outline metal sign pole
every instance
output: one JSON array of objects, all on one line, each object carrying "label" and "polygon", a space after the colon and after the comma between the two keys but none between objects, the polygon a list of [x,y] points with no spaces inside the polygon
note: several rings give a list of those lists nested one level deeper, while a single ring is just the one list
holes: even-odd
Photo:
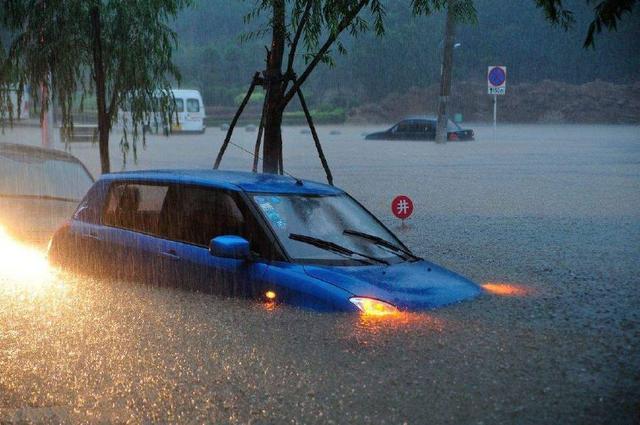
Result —
[{"label": "metal sign pole", "polygon": [[497,119],[497,98],[498,98],[497,94],[494,94],[494,100],[493,105],[494,103],[493,114],[493,134],[494,142],[496,142]]},{"label": "metal sign pole", "polygon": [[497,125],[497,101],[498,95],[504,95],[506,92],[506,72],[507,68],[504,66],[489,66],[487,75],[488,89],[488,94],[493,95],[493,136],[494,142],[496,141]]}]

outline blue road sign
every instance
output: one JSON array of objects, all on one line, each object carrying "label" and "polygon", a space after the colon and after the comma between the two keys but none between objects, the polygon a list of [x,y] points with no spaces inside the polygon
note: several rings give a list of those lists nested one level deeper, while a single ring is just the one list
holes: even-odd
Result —
[{"label": "blue road sign", "polygon": [[495,67],[490,70],[488,77],[490,84],[496,87],[498,87],[504,84],[506,80],[506,74],[504,70],[500,67]]},{"label": "blue road sign", "polygon": [[488,90],[488,94],[493,95],[506,95],[506,66],[489,66],[487,76]]}]

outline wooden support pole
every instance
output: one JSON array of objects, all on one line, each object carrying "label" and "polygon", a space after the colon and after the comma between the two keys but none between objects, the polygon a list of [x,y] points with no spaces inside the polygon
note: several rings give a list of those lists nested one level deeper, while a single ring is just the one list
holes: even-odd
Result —
[{"label": "wooden support pole", "polygon": [[325,156],[316,130],[310,113],[303,95],[301,89],[297,88],[297,93],[311,132],[314,140],[315,145],[323,167],[325,171],[327,180],[329,184],[333,186],[333,178],[327,161]]},{"label": "wooden support pole", "polygon": [[254,155],[253,166],[252,170],[255,174],[257,172],[259,157],[260,159],[260,151],[262,138],[264,129],[265,111],[267,103],[267,98],[268,90],[266,95],[265,93],[265,97],[261,114],[260,124],[259,126],[257,138],[254,151]]},{"label": "wooden support pole", "polygon": [[250,99],[253,92],[255,88],[258,84],[260,76],[259,72],[256,72],[253,78],[251,85],[248,90],[246,95],[236,113],[232,121],[228,130],[224,141],[220,149],[214,164],[214,169],[218,169],[232,136],[233,131],[243,111]]}]

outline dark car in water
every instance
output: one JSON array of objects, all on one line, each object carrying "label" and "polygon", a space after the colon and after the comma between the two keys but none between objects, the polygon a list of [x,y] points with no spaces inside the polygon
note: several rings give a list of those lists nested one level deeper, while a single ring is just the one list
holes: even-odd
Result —
[{"label": "dark car in water", "polygon": [[239,296],[284,303],[321,311],[353,311],[381,315],[405,310],[414,311],[439,307],[475,297],[483,290],[468,279],[412,254],[392,232],[347,193],[332,186],[275,175],[207,170],[157,170],[104,175],[90,190],[69,222],[54,235],[49,248],[49,259],[53,264],[80,271],[136,280],[164,286],[176,286],[227,296]]},{"label": "dark car in water", "polygon": [[[432,116],[412,116],[404,119],[387,130],[379,132],[372,133],[365,136],[365,140],[404,140],[435,141],[436,133],[437,118]],[[447,127],[447,140],[452,141],[470,141],[474,140],[474,131],[470,129],[464,129],[454,122],[449,119]]]},{"label": "dark car in water", "polygon": [[0,143],[0,226],[13,237],[35,243],[46,242],[60,225],[69,218],[94,181],[92,176],[81,162],[69,153],[33,146],[16,144]]}]

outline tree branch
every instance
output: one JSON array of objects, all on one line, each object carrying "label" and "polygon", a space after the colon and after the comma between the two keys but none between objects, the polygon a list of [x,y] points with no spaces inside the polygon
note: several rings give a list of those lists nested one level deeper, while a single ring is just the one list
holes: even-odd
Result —
[{"label": "tree branch", "polygon": [[121,62],[119,67],[119,71],[117,74],[116,79],[114,83],[108,108],[106,112],[109,117],[111,123],[112,119],[113,121],[113,116],[116,105],[118,95],[120,92],[121,77],[124,73],[122,69],[123,67]]},{"label": "tree branch", "polygon": [[331,34],[305,70],[285,95],[282,104],[287,105],[297,93],[299,89],[320,62],[331,46],[337,39],[340,34],[349,26],[365,5],[369,4],[369,0],[361,0],[350,13],[346,14],[340,22],[335,32]]},{"label": "tree branch", "polygon": [[297,28],[293,41],[292,41],[289,53],[287,71],[289,73],[293,71],[293,66],[295,58],[295,55],[299,41],[302,35],[304,27],[309,17],[310,13],[314,0],[307,0],[306,6]]}]

